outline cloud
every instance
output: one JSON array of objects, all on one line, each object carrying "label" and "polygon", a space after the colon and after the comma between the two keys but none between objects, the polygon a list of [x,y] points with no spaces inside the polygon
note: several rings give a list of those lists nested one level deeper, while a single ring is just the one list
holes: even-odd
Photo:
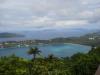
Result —
[{"label": "cloud", "polygon": [[0,0],[0,29],[7,28],[8,30],[19,29],[17,30],[26,29],[51,29],[56,28],[54,29],[67,28],[91,28],[97,28],[97,26],[100,26],[100,0],[41,0],[43,1],[39,0]]},{"label": "cloud", "polygon": [[88,22],[84,20],[68,20],[70,21],[66,20],[68,21],[60,21],[56,22],[56,25],[60,25],[60,26],[64,25],[64,27],[67,26],[77,26],[84,25],[88,24]]}]

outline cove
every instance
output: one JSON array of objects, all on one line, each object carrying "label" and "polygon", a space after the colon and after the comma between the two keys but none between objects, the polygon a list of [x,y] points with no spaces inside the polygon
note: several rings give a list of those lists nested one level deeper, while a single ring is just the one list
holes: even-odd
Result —
[{"label": "cove", "polygon": [[[49,55],[50,54],[52,54],[57,57],[65,57],[69,56],[69,57],[76,53],[80,52],[81,53],[87,53],[92,49],[90,48],[92,47],[83,45],[75,44],[67,43],[65,44],[50,44],[36,45],[32,46],[34,47],[38,47],[41,52],[40,56],[42,57],[43,56],[44,57],[45,55],[45,57]],[[16,56],[29,59],[33,57],[27,54],[27,53],[29,49],[30,48],[23,47],[25,48],[8,48],[0,49],[0,56],[9,56],[13,54],[17,55]]]}]

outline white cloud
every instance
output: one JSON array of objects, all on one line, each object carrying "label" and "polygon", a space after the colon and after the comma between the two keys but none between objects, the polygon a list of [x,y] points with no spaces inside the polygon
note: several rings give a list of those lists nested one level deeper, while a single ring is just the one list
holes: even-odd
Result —
[{"label": "white cloud", "polygon": [[77,26],[84,25],[88,24],[88,22],[84,20],[67,20],[65,21],[60,21],[56,22],[56,25],[60,25],[63,26],[61,25],[72,26]]},{"label": "white cloud", "polygon": [[7,29],[15,29],[13,28],[21,29],[26,28],[24,29],[33,28],[45,29],[54,28],[65,28],[63,27],[69,28],[78,27],[82,28],[87,26],[87,28],[91,26],[90,25],[95,28],[93,24],[92,23],[96,24],[95,25],[99,23],[100,15],[100,0],[5,0],[0,3],[0,22],[1,26],[5,28],[6,27],[10,27]]},{"label": "white cloud", "polygon": [[80,2],[84,5],[95,4],[100,3],[100,0],[80,0]]},{"label": "white cloud", "polygon": [[83,18],[89,18],[93,17],[94,13],[93,11],[84,11],[80,13],[79,16]]}]

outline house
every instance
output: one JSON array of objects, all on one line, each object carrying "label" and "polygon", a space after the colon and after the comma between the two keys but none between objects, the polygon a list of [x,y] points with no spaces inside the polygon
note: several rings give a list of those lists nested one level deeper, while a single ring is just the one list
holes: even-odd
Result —
[{"label": "house", "polygon": [[91,37],[92,38],[87,38],[90,40],[95,40],[95,38]]},{"label": "house", "polygon": [[100,66],[99,66],[95,74],[96,75],[100,75]]},{"label": "house", "polygon": [[1,44],[0,43],[0,48],[4,48],[5,47]]}]

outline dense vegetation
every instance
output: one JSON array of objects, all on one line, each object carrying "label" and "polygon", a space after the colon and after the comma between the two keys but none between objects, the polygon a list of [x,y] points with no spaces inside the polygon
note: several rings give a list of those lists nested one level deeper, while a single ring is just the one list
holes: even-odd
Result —
[{"label": "dense vegetation", "polygon": [[92,49],[89,53],[85,54],[81,53],[74,54],[73,56],[64,58],[58,58],[52,55],[47,56],[49,57],[41,58],[36,58],[36,55],[40,53],[41,52],[37,49],[39,48],[31,48],[29,52],[27,53],[33,55],[33,59],[31,60],[29,60],[22,58],[17,57],[14,55],[7,57],[1,57],[0,60],[0,75],[94,75],[96,70],[100,63],[100,47],[96,47],[98,48],[92,48]]},{"label": "dense vegetation", "polygon": [[0,33],[0,38],[7,38],[20,37],[24,37],[24,35],[22,35],[14,33],[10,33],[4,32],[6,33]]}]

